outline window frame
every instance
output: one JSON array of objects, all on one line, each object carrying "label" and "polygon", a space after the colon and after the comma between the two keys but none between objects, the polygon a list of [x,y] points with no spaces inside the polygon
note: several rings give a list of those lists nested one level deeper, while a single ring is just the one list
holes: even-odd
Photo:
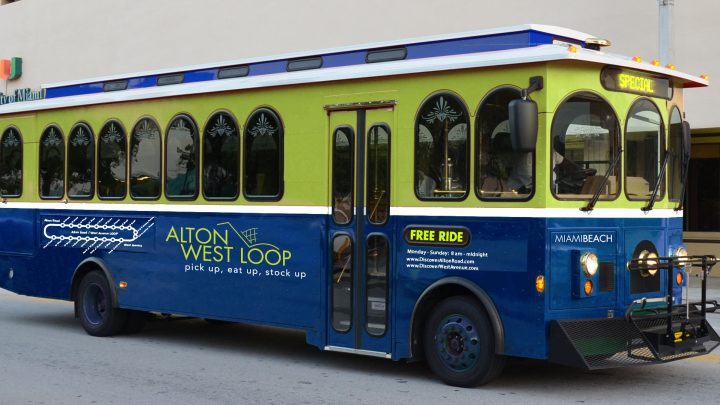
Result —
[{"label": "window frame", "polygon": [[2,144],[6,136],[10,130],[14,130],[18,135],[20,154],[20,168],[21,172],[20,177],[20,193],[16,195],[17,194],[3,194],[0,189],[0,198],[18,198],[22,197],[24,187],[24,147],[22,134],[18,127],[14,125],[8,125],[2,132],[0,136],[0,159],[3,145]]},{"label": "window frame", "polygon": [[[376,338],[380,338],[386,336],[389,329],[390,313],[390,297],[391,279],[390,272],[392,251],[390,241],[387,234],[379,232],[371,232],[366,236],[364,246],[364,261],[365,267],[363,270],[365,295],[364,299],[365,309],[364,330],[368,335]],[[368,247],[371,238],[378,238],[383,240],[387,249],[386,253],[385,264],[386,272],[384,278],[384,288],[385,308],[384,312],[385,320],[382,334],[372,333],[369,328],[369,318],[368,314],[370,309],[370,295],[368,294],[371,278],[376,277],[369,274],[370,267],[368,257],[369,251]]]},{"label": "window frame", "polygon": [[[668,135],[666,127],[661,110],[653,100],[647,97],[637,97],[630,105],[627,111],[623,131],[623,165],[622,169],[623,177],[623,183],[627,185],[627,160],[628,156],[627,147],[627,129],[631,116],[631,112],[635,106],[645,100],[649,102],[656,110],[661,121],[659,131],[660,149],[660,153],[667,153],[667,145],[666,139]],[[664,200],[667,193],[666,187],[667,177],[667,166],[663,178],[660,183],[660,187],[657,195],[655,199],[656,203]],[[627,192],[627,187],[624,187],[624,195],[628,201],[632,201],[649,202],[652,196],[654,184],[649,184],[650,188],[647,199],[641,198],[631,198]],[[662,171],[662,165],[663,155],[659,153],[659,165],[657,175],[660,175]]]},{"label": "window frame", "polygon": [[[233,113],[226,109],[219,109],[212,112],[205,121],[200,133],[201,139],[201,165],[200,184],[201,188],[200,193],[205,200],[212,201],[236,201],[240,198],[242,186],[242,151],[242,129],[239,125],[237,119]],[[208,125],[218,114],[226,114],[233,122],[238,133],[238,149],[237,153],[238,187],[234,196],[228,197],[218,197],[208,196],[205,191],[205,154],[205,146],[204,144]]]},{"label": "window frame", "polygon": [[[199,128],[196,121],[189,113],[184,112],[176,114],[172,117],[167,125],[164,138],[165,142],[163,150],[163,163],[162,167],[163,177],[163,192],[165,199],[173,201],[193,201],[197,199],[200,193],[199,189],[201,188],[200,180],[200,176],[202,169],[202,165],[200,160],[201,154],[201,147],[202,141]],[[195,175],[195,180],[196,188],[193,195],[183,196],[176,196],[168,194],[168,178],[167,174],[168,166],[168,139],[170,135],[170,130],[175,121],[183,118],[188,120],[193,126],[195,131],[194,152],[197,169]]]},{"label": "window frame", "polygon": [[[40,199],[45,200],[63,200],[66,195],[66,181],[67,173],[65,173],[66,167],[66,155],[67,155],[65,138],[60,125],[53,123],[49,123],[42,131],[38,143],[38,161],[37,159],[38,167],[38,194]],[[57,130],[63,146],[63,162],[62,166],[63,174],[63,193],[57,197],[51,197],[43,196],[42,191],[42,183],[40,180],[41,173],[40,172],[40,164],[42,157],[42,141],[47,131],[53,127]]]},{"label": "window frame", "polygon": [[96,150],[96,177],[95,181],[97,182],[95,189],[99,191],[99,177],[97,173],[99,173],[100,157],[100,138],[106,126],[112,123],[117,124],[121,130],[125,141],[125,183],[123,196],[119,197],[109,197],[101,196],[99,192],[95,192],[100,200],[113,200],[118,201],[123,200],[128,197],[129,179],[129,160],[128,151],[129,145],[127,131],[125,127],[119,119],[112,118],[105,121],[102,125],[98,134],[97,150]]},{"label": "window frame", "polygon": [[[471,171],[471,151],[472,147],[471,142],[471,121],[467,104],[463,98],[457,93],[446,89],[433,92],[424,98],[420,103],[416,110],[413,125],[413,192],[416,198],[421,201],[434,201],[461,202],[466,200],[470,194],[472,186]],[[419,121],[423,107],[431,100],[441,96],[449,96],[457,99],[464,110],[467,117],[467,129],[465,158],[467,163],[467,170],[466,177],[467,181],[465,193],[460,197],[455,198],[435,197],[421,197],[418,193],[417,152],[419,140]]]},{"label": "window frame", "polygon": [[91,189],[90,190],[89,195],[76,196],[70,195],[69,178],[65,178],[67,199],[76,200],[90,200],[94,198],[95,194],[95,185],[97,170],[96,146],[95,135],[88,122],[82,121],[78,121],[70,129],[67,141],[66,147],[65,172],[67,177],[70,172],[70,160],[69,145],[74,132],[78,127],[84,127],[89,132],[90,138],[90,149],[92,152],[92,161],[90,166],[92,171],[90,185]]},{"label": "window frame", "polygon": [[[481,146],[480,116],[481,110],[491,97],[497,93],[503,91],[517,91],[518,99],[522,98],[521,88],[513,85],[506,84],[495,87],[486,93],[479,103],[475,113],[474,132],[475,130],[474,139],[475,143],[474,152],[475,163],[474,166],[475,174],[473,179],[475,183],[474,187],[475,195],[480,201],[493,202],[525,202],[529,201],[534,197],[537,187],[537,149],[532,151],[532,188],[530,193],[525,197],[520,198],[498,197],[491,198],[482,196],[480,188],[480,178],[481,172],[480,168],[481,162],[480,158]],[[539,127],[538,132],[542,131]]]},{"label": "window frame", "polygon": [[[586,198],[570,198],[562,197],[554,191],[553,182],[553,175],[554,163],[552,155],[554,141],[552,131],[554,125],[557,118],[557,112],[563,104],[564,104],[570,99],[585,94],[598,98],[608,105],[614,116],[617,124],[616,129],[617,133],[615,137],[615,150],[617,153],[617,148],[622,149],[622,154],[625,155],[625,150],[621,147],[623,146],[624,134],[617,111],[612,104],[604,97],[600,94],[594,91],[585,89],[572,92],[567,95],[555,106],[548,133],[549,137],[548,157],[549,175],[547,183],[551,194],[556,201],[576,201],[589,202],[592,197]],[[598,202],[617,201],[624,192],[624,161],[625,157],[622,155],[615,169],[618,173],[617,180],[617,192],[613,195],[608,195],[612,198],[599,198]]]},{"label": "window frame", "polygon": [[[128,174],[127,179],[127,184],[128,194],[132,200],[143,201],[155,201],[160,199],[163,194],[163,151],[163,137],[162,128],[154,117],[149,115],[145,115],[138,118],[132,127],[132,129],[127,139],[127,146],[128,150],[127,157],[127,170]],[[132,159],[131,155],[132,147],[132,139],[139,124],[147,119],[154,123],[158,130],[159,134],[158,138],[159,144],[159,157],[161,161],[159,165],[159,177],[160,185],[157,196],[152,196],[148,197],[144,196],[137,196],[133,195],[132,186]]]},{"label": "window frame", "polygon": [[[238,127],[238,131],[242,133],[244,139],[240,139],[241,145],[241,160],[240,164],[242,171],[241,175],[242,183],[240,186],[244,198],[249,201],[280,201],[284,194],[284,170],[285,166],[284,143],[285,128],[284,123],[276,110],[268,106],[263,106],[257,108],[252,111],[246,120],[242,130]],[[248,153],[249,149],[246,143],[248,139],[249,124],[256,115],[264,112],[275,117],[278,126],[278,193],[274,195],[251,195],[247,193],[248,157]]]}]

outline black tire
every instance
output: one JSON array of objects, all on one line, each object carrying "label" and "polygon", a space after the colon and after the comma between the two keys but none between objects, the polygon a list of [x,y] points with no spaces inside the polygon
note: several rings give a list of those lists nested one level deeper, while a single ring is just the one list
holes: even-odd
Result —
[{"label": "black tire", "polygon": [[112,290],[106,278],[102,272],[98,271],[92,271],[85,275],[80,283],[75,304],[82,326],[89,335],[102,337],[115,335],[122,331],[127,323],[127,312],[112,306]]},{"label": "black tire", "polygon": [[488,383],[502,372],[505,361],[504,356],[495,355],[495,341],[492,326],[486,313],[476,300],[468,296],[458,296],[445,299],[434,307],[425,325],[424,336],[424,347],[426,360],[431,370],[446,384],[462,387],[471,387]]},{"label": "black tire", "polygon": [[126,334],[133,334],[141,332],[144,328],[148,318],[149,314],[143,311],[125,310],[127,319],[123,328],[122,332]]}]

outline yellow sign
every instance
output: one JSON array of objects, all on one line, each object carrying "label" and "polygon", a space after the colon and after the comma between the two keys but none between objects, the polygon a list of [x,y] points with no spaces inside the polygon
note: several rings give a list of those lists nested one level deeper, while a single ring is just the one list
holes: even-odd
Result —
[{"label": "yellow sign", "polygon": [[453,246],[466,246],[470,240],[470,233],[466,228],[460,227],[441,227],[419,226],[409,226],[404,232],[406,241],[410,244],[417,245],[430,245]]},{"label": "yellow sign", "polygon": [[622,73],[618,75],[618,84],[619,88],[625,90],[629,90],[651,94],[655,93],[653,86],[653,80],[649,78],[631,75],[631,74]]}]

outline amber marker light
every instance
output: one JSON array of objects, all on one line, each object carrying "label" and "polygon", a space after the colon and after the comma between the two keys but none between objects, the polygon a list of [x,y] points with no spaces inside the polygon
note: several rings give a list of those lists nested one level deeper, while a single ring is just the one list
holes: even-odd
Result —
[{"label": "amber marker light", "polygon": [[539,293],[543,293],[545,288],[545,280],[544,276],[540,275],[539,277],[538,275],[535,282],[536,290]]},{"label": "amber marker light", "polygon": [[592,293],[593,289],[593,284],[591,280],[586,280],[584,284],[584,290],[585,294],[589,296]]},{"label": "amber marker light", "polygon": [[631,59],[634,61],[639,63],[642,62],[642,58],[639,56],[635,56]]},{"label": "amber marker light", "polygon": [[704,73],[704,74],[699,75],[701,76],[699,77],[704,80],[709,81],[709,75]]},{"label": "amber marker light", "polygon": [[670,63],[665,65],[666,68],[671,70],[675,70],[675,65]]},{"label": "amber marker light", "polygon": [[577,51],[577,47],[573,45],[571,45],[568,47],[568,51],[572,53],[576,53]]},{"label": "amber marker light", "polygon": [[122,281],[120,282],[119,283],[119,288],[123,289],[126,288],[127,288],[127,282]]},{"label": "amber marker light", "polygon": [[682,285],[683,281],[684,281],[684,277],[682,272],[678,272],[676,275],[676,283],[678,286]]},{"label": "amber marker light", "polygon": [[653,59],[651,62],[652,65],[655,66],[660,66],[660,61],[657,59]]}]

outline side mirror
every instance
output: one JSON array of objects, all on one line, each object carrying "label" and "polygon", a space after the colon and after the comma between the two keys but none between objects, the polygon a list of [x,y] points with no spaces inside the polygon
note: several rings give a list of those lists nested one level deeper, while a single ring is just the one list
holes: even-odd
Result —
[{"label": "side mirror", "polygon": [[509,125],[511,141],[513,150],[517,152],[531,152],[535,151],[536,147],[538,128],[538,109],[537,104],[533,101],[525,99],[518,99],[509,102]]},{"label": "side mirror", "polygon": [[683,162],[685,164],[689,161],[691,154],[691,129],[689,124],[687,121],[683,121],[683,133],[682,131],[683,140],[682,138]]}]

